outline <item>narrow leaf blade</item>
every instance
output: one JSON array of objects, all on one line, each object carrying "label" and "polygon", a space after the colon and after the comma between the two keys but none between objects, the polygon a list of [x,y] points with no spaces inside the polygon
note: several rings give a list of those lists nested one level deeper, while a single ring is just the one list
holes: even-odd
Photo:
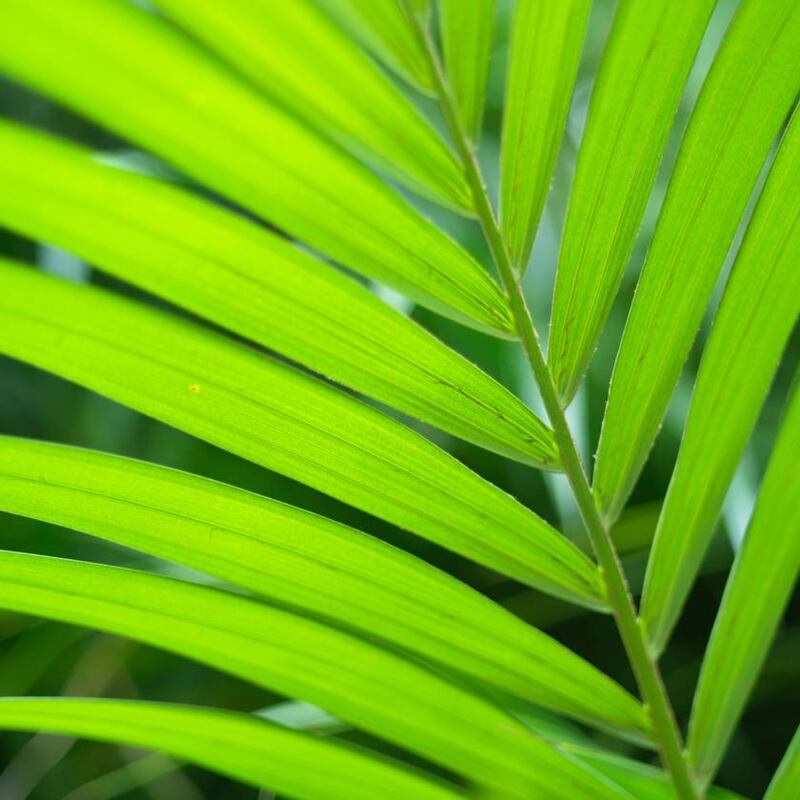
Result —
[{"label": "narrow leaf blade", "polygon": [[415,653],[446,668],[525,699],[641,742],[650,740],[642,706],[623,689],[571,651],[456,580],[419,559],[350,528],[275,501],[199,477],[141,462],[74,448],[0,436],[0,509],[68,527],[205,572],[251,591]]},{"label": "narrow leaf blade", "polygon": [[619,7],[595,82],[572,188],[555,284],[548,358],[557,389],[565,404],[573,398],[606,322],[635,240],[681,94],[716,0],[683,3],[666,0],[644,3],[626,0]]},{"label": "narrow leaf blade", "polygon": [[756,0],[745,0],[727,33],[690,120],[625,329],[614,369],[598,452],[595,485],[596,496],[608,520],[615,519],[631,491],[654,440],[720,270],[764,162],[800,90],[800,5],[792,0],[777,0],[766,5]]},{"label": "narrow leaf blade", "polygon": [[[575,755],[640,800],[674,800],[675,794],[674,785],[669,775],[662,770],[641,762],[597,749],[596,746],[587,746],[568,744],[559,744],[560,748]],[[717,787],[711,787],[705,794],[706,800],[744,800],[742,796]]]},{"label": "narrow leaf blade", "polygon": [[223,3],[212,0],[158,0],[156,5],[237,67],[261,89],[300,116],[308,124],[332,135],[339,143],[388,172],[411,189],[457,210],[470,211],[473,206],[466,180],[457,160],[434,129],[359,47],[314,5],[313,0],[298,0],[281,4],[265,3],[254,0],[233,0]]},{"label": "narrow leaf blade", "polygon": [[531,512],[414,432],[329,386],[199,326],[96,289],[57,280],[4,261],[0,265],[0,323],[4,332],[0,352],[50,371],[269,468],[275,470],[496,569],[590,606],[605,605],[598,570],[578,549]]},{"label": "narrow leaf blade", "polygon": [[0,729],[49,733],[90,739],[161,752],[223,774],[244,783],[289,795],[300,800],[339,800],[343,797],[365,800],[381,797],[390,800],[405,800],[410,797],[426,800],[455,800],[465,797],[461,792],[419,772],[410,770],[339,743],[295,732],[250,716],[199,707],[132,701],[67,698],[0,698]]},{"label": "narrow leaf blade", "polygon": [[512,23],[512,34],[503,123],[501,169],[501,229],[513,263],[520,270],[524,270],[527,265],[550,184],[571,100],[591,5],[590,0],[561,0],[557,2],[540,2],[536,0],[517,0]]},{"label": "narrow leaf blade", "polygon": [[441,18],[440,23],[444,62],[450,85],[454,95],[463,127],[473,143],[477,143],[480,136],[493,40],[496,0],[441,0],[440,7]]},{"label": "narrow leaf blade", "polygon": [[288,696],[306,700],[359,727],[484,785],[523,799],[540,790],[548,780],[565,781],[557,796],[567,799],[586,790],[588,797],[603,797],[604,783],[544,741],[528,734],[521,725],[489,703],[409,661],[335,629],[235,595],[163,577],[108,566],[0,551],[0,571],[4,588],[0,601],[3,608],[115,633],[191,658]]},{"label": "narrow leaf blade", "polygon": [[688,752],[702,783],[711,780],[717,769],[777,630],[800,573],[800,387],[796,386],[771,457],[742,548],[737,557],[727,585],[703,663],[690,721]]},{"label": "narrow leaf blade", "polygon": [[[483,268],[463,250],[361,164],[258,93],[166,21],[123,0],[54,0],[45,4],[8,0],[4,5],[0,41],[0,68],[14,77],[164,158],[191,176],[340,263],[391,286],[433,310],[483,330],[510,338],[513,328],[504,295]],[[62,55],[58,81],[52,81],[52,52],[56,42]]]},{"label": "narrow leaf blade", "polygon": [[692,585],[715,528],[726,493],[800,312],[800,181],[800,113],[796,113],[783,140],[734,267],[702,359],[678,459],[661,514],[645,582],[642,615],[651,644],[658,653],[664,648]]},{"label": "narrow leaf blade", "polygon": [[800,783],[800,726],[796,732],[771,782],[763,800],[793,800],[797,787]]},{"label": "narrow leaf blade", "polygon": [[409,3],[412,11],[424,18],[430,13],[430,0],[336,0],[313,0],[316,4],[324,10],[345,30],[398,75],[423,94],[433,94],[433,81],[427,56],[408,18],[405,3]]},{"label": "narrow leaf blade", "polygon": [[460,437],[526,463],[552,468],[557,467],[557,452],[552,433],[508,391],[408,319],[379,301],[371,292],[264,228],[167,184],[93,161],[90,152],[8,123],[0,122],[0,172],[5,190],[0,198],[0,223],[27,236],[65,248],[94,265],[343,384]]}]

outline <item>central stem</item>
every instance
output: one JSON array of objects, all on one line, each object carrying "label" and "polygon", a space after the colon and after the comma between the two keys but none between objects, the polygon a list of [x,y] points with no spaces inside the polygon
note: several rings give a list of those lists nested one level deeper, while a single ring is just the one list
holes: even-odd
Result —
[{"label": "central stem", "polygon": [[589,482],[562,407],[525,299],[519,276],[513,268],[473,150],[463,128],[436,50],[426,26],[412,12],[408,12],[429,57],[431,74],[442,112],[463,165],[474,199],[476,213],[506,292],[521,343],[538,387],[560,451],[564,470],[573,492],[607,587],[608,597],[617,626],[650,718],[662,761],[670,776],[680,800],[697,800],[699,796],[694,786],[676,720],[656,662],[649,656],[643,633],[637,621],[637,611],[618,555],[594,499]]}]

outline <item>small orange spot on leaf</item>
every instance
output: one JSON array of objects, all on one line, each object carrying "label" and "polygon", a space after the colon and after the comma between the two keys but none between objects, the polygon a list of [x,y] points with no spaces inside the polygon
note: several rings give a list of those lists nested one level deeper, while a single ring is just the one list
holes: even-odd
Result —
[{"label": "small orange spot on leaf", "polygon": [[188,390],[193,393],[196,394],[200,393],[201,389],[200,385],[196,384],[192,384],[188,386]]}]

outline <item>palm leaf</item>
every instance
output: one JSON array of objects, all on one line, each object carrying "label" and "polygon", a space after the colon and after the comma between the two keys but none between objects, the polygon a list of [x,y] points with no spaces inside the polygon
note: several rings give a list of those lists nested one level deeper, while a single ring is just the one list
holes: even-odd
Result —
[{"label": "palm leaf", "polygon": [[573,398],[607,319],[630,255],[685,82],[716,0],[683,3],[666,0],[644,3],[626,0],[620,4],[596,79],[576,170],[561,249],[554,293],[548,356],[556,387],[565,405]]},{"label": "palm leaf", "polygon": [[[638,800],[674,800],[675,796],[674,788],[668,776],[663,771],[644,763],[600,750],[595,746],[585,746],[570,744],[560,744],[561,749],[575,755],[627,791]],[[711,787],[705,795],[706,800],[745,800],[741,796],[717,787]]]},{"label": "palm leaf", "polygon": [[776,442],[743,545],[730,575],[704,660],[692,711],[688,745],[690,757],[703,784],[713,778],[757,676],[763,664],[792,592],[800,575],[800,388],[796,387]]},{"label": "palm leaf", "polygon": [[271,789],[302,800],[340,800],[343,796],[357,800],[373,800],[378,797],[394,800],[406,800],[411,797],[423,800],[456,800],[465,794],[420,772],[409,770],[387,760],[373,757],[355,748],[305,735],[245,715],[198,707],[130,701],[53,698],[0,698],[0,725],[4,730],[41,731],[159,751],[221,773],[250,785]]},{"label": "palm leaf", "polygon": [[92,161],[89,152],[7,123],[0,123],[0,170],[6,189],[0,201],[0,222],[24,234],[67,248],[106,270],[253,341],[289,357],[322,374],[457,435],[524,462],[554,468],[558,459],[552,433],[506,390],[359,285],[279,237],[250,222],[166,184]]},{"label": "palm leaf", "polygon": [[[441,313],[504,336],[511,336],[512,326],[503,295],[482,267],[361,165],[262,97],[167,23],[123,0],[53,0],[45,5],[12,0],[6,3],[0,37],[0,67],[10,74],[165,158],[187,173],[343,264],[389,285]],[[63,56],[58,82],[52,81],[52,53],[49,41],[58,40]]]},{"label": "palm leaf", "polygon": [[431,94],[433,83],[427,56],[407,16],[408,9],[425,20],[430,12],[430,0],[336,0],[312,0],[326,11],[345,30],[385,64],[420,92]]},{"label": "palm leaf", "polygon": [[772,780],[765,795],[763,800],[792,800],[800,781],[800,727],[798,727],[789,747]]},{"label": "palm leaf", "polygon": [[513,265],[522,271],[526,267],[549,188],[569,108],[591,5],[590,0],[561,0],[557,2],[540,2],[536,0],[518,0],[514,12],[503,123],[501,177],[501,228]]},{"label": "palm leaf", "polygon": [[550,779],[558,782],[558,798],[625,797],[597,776],[544,741],[529,734],[508,715],[476,696],[405,660],[344,633],[292,614],[213,589],[124,569],[19,553],[0,552],[0,573],[4,586],[0,607],[116,633],[192,658],[280,693],[309,701],[366,730],[419,754],[482,785],[521,799],[542,791]]},{"label": "palm leaf", "polygon": [[301,117],[307,124],[331,134],[341,144],[386,171],[412,189],[456,209],[469,212],[473,205],[462,169],[441,138],[401,92],[344,33],[309,0],[298,0],[278,5],[247,0],[219,3],[212,0],[158,0],[156,5],[237,67],[263,90]]},{"label": "palm leaf", "polygon": [[[758,494],[753,468],[771,425],[744,451],[774,377],[783,397],[800,305],[800,120],[793,118],[767,166],[800,94],[800,4],[795,0],[688,3],[572,0],[296,0],[284,9],[260,0],[49,0],[6,0],[0,27],[0,72],[12,79],[9,111],[92,143],[120,136],[135,149],[102,154],[0,121],[0,224],[12,232],[2,249],[35,255],[41,269],[0,258],[0,353],[122,403],[122,409],[56,381],[45,436],[83,433],[112,450],[129,451],[137,411],[356,508],[364,530],[394,525],[474,562],[467,565],[435,547],[431,557],[479,589],[369,534],[224,483],[99,452],[0,435],[0,515],[9,512],[10,550],[0,550],[0,639],[10,644],[0,672],[23,693],[63,661],[62,648],[97,630],[163,649],[175,670],[195,670],[194,661],[270,695],[271,706],[247,716],[159,704],[0,698],[0,730],[48,730],[155,749],[177,770],[185,760],[289,797],[368,797],[742,800],[710,785],[746,706],[785,689],[795,648],[793,631],[762,671],[800,572],[800,374]],[[686,130],[618,352],[591,487],[582,452],[597,423],[598,370],[591,368],[586,407],[567,410],[609,322],[689,71],[699,51],[693,74],[708,73]],[[722,505],[733,534],[751,516],[704,656],[685,743],[673,700],[658,662],[707,551]],[[644,504],[623,508],[642,470],[731,247],[744,234],[700,363],[677,464],[668,489],[661,450],[640,489]],[[548,201],[566,212],[564,239],[543,230],[537,245],[556,269],[548,356],[522,282]],[[559,187],[548,197],[580,67],[592,66],[599,59],[571,197]],[[43,529],[58,553],[121,545],[146,558],[148,573],[22,553]],[[483,125],[494,33],[511,20],[502,137],[495,114]],[[619,673],[604,627],[586,610],[611,612],[641,701],[582,656],[590,650]],[[454,443],[497,487],[404,423],[419,421],[519,464]],[[46,377],[8,362],[12,432],[29,404],[23,380]],[[768,791],[768,800],[795,796],[797,736]],[[537,391],[549,425],[461,353],[510,386]],[[545,477],[553,502],[539,498],[520,465],[564,472]],[[136,288],[113,293],[90,286],[95,267]],[[548,626],[577,616],[565,634],[574,650],[516,617]],[[663,771],[646,755],[605,741],[610,736],[657,751]],[[669,446],[679,443],[681,404],[668,417]],[[165,427],[156,424],[157,441],[134,444],[157,459]],[[32,88],[87,119],[74,119],[26,90]],[[80,417],[62,414],[61,400],[76,395]],[[28,747],[0,779],[11,786]],[[95,535],[94,543],[30,520]],[[565,536],[530,509],[562,519]],[[499,489],[525,490],[529,509]],[[499,175],[488,162],[499,143]],[[498,280],[478,261],[488,254]]]},{"label": "palm leaf", "polygon": [[477,143],[480,137],[481,127],[493,40],[496,0],[441,0],[441,36],[445,66],[460,114],[461,124],[473,142]]},{"label": "palm leaf", "polygon": [[800,5],[792,0],[777,0],[767,4],[754,0],[745,0],[732,24],[704,86],[688,127],[631,310],[615,365],[598,452],[595,485],[596,496],[608,520],[615,519],[633,487],[655,437],[721,267],[767,155],[800,90],[800,66],[796,56],[800,46]]},{"label": "palm leaf", "polygon": [[642,707],[632,696],[572,652],[457,581],[420,560],[361,533],[318,516],[218,483],[154,465],[84,450],[0,436],[0,509],[66,526],[203,571],[251,591],[415,653],[446,668],[525,699],[639,741],[649,741],[648,727]]},{"label": "palm leaf", "polygon": [[0,352],[48,370],[253,461],[280,472],[494,568],[581,603],[596,607],[604,605],[603,588],[596,567],[574,546],[542,520],[420,436],[370,408],[317,381],[219,335],[109,293],[56,280],[9,263],[0,263],[0,321],[7,332],[0,341]]},{"label": "palm leaf", "polygon": [[800,184],[800,114],[795,114],[768,178],[726,291],[702,360],[679,456],[660,518],[648,570],[641,612],[653,649],[661,652],[682,608],[712,536],[725,495],[791,333],[800,314],[800,194],[795,190]]}]

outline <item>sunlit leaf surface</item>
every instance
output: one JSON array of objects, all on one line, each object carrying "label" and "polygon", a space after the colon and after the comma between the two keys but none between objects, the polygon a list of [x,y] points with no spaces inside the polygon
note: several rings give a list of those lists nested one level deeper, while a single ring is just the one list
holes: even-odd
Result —
[{"label": "sunlit leaf surface", "polygon": [[[53,0],[45,4],[6,0],[0,32],[0,69],[175,164],[181,170],[346,266],[388,284],[431,308],[467,323],[508,336],[513,329],[503,296],[486,271],[440,230],[426,220],[377,177],[330,142],[312,132],[278,105],[267,103],[257,91],[173,27],[124,0]],[[57,81],[52,80],[51,36],[57,36],[62,57]]]},{"label": "sunlit leaf surface", "polygon": [[662,650],[683,606],[714,531],[726,493],[790,335],[800,315],[800,187],[800,117],[797,113],[783,140],[734,268],[703,356],[679,456],[663,508],[649,564],[642,605],[642,617],[655,650]]},{"label": "sunlit leaf surface", "polygon": [[255,82],[257,86],[302,117],[309,124],[331,134],[338,142],[385,170],[411,188],[456,209],[470,211],[471,199],[461,168],[441,138],[404,95],[341,30],[315,6],[313,0],[293,0],[287,3],[266,3],[256,0],[158,0],[157,6],[195,34]]},{"label": "sunlit leaf surface", "polygon": [[613,374],[597,457],[595,494],[608,520],[615,519],[631,491],[654,440],[723,263],[764,162],[800,90],[800,5],[794,0],[776,0],[765,5],[761,0],[744,0],[708,76],[686,132],[625,329]]},{"label": "sunlit leaf surface", "polygon": [[562,0],[558,2],[540,2],[536,0],[517,0],[513,18],[503,123],[501,177],[501,227],[512,262],[521,271],[526,267],[551,181],[576,77],[591,4],[588,0]]},{"label": "sunlit leaf surface", "polygon": [[492,49],[496,8],[496,0],[441,0],[441,34],[445,68],[458,105],[462,124],[473,142],[477,142],[480,137],[483,111]]},{"label": "sunlit leaf surface", "polygon": [[245,783],[286,793],[302,800],[338,800],[345,796],[360,800],[373,800],[378,796],[393,800],[406,800],[411,797],[427,800],[455,800],[466,796],[457,789],[386,761],[370,757],[357,749],[300,734],[246,715],[198,707],[128,701],[68,698],[0,698],[0,725],[3,729],[33,732],[43,731],[64,736],[74,736],[164,752],[186,761],[220,772]]},{"label": "sunlit leaf surface", "polygon": [[712,780],[784,614],[788,601],[800,575],[800,391],[796,388],[778,436],[743,545],[732,570],[704,660],[690,721],[689,753],[703,783]]},{"label": "sunlit leaf surface", "polygon": [[492,789],[521,800],[557,781],[554,797],[625,797],[608,783],[543,740],[527,733],[519,723],[486,701],[405,660],[341,632],[287,612],[226,593],[179,581],[118,568],[18,553],[0,552],[0,573],[4,586],[0,607],[100,629],[137,639],[201,661],[287,695],[302,697],[358,725]]},{"label": "sunlit leaf surface", "polygon": [[647,739],[648,724],[640,704],[623,689],[560,644],[430,565],[378,540],[314,514],[213,481],[137,461],[86,450],[0,436],[0,509],[72,528],[194,568],[264,596],[414,652],[454,672],[461,673],[509,693],[637,740]]},{"label": "sunlit leaf surface", "polygon": [[6,190],[0,198],[0,222],[20,232],[67,248],[111,273],[341,383],[443,429],[518,460],[552,468],[558,463],[552,433],[507,391],[357,283],[273,233],[165,183],[96,162],[89,152],[20,127],[0,122],[0,173]]},{"label": "sunlit leaf surface", "polygon": [[319,381],[201,327],[106,292],[53,279],[9,263],[1,263],[0,326],[10,334],[0,339],[0,352],[46,369],[246,458],[287,475],[505,573],[591,607],[605,604],[600,576],[590,560],[544,521],[411,430]]},{"label": "sunlit leaf surface", "polygon": [[635,240],[680,97],[716,0],[685,2],[624,0],[620,3],[595,83],[570,198],[570,205],[562,241],[553,303],[548,361],[559,393],[566,403],[573,397],[606,322]]}]

